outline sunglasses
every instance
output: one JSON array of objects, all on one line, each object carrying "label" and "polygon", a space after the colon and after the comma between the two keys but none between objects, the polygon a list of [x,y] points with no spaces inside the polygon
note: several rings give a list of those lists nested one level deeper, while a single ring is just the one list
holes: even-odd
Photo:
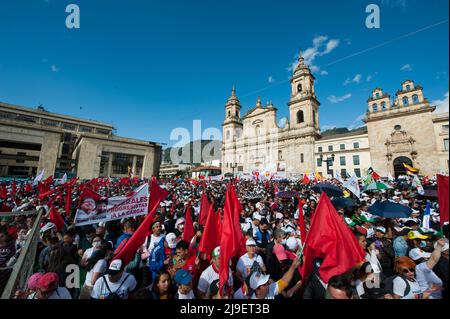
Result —
[{"label": "sunglasses", "polygon": [[414,273],[415,271],[415,269],[413,268],[404,268],[403,271],[404,274],[410,273]]}]

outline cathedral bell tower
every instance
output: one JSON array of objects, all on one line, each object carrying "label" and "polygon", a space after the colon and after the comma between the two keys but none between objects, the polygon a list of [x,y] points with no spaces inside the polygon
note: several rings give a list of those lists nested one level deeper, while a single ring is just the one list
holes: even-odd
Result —
[{"label": "cathedral bell tower", "polygon": [[315,94],[314,83],[315,79],[300,52],[298,61],[299,63],[295,70],[291,79],[291,97],[288,104],[290,111],[290,127],[294,129],[302,129],[303,133],[308,133],[312,135],[319,135],[319,122],[318,109],[320,104]]},{"label": "cathedral bell tower", "polygon": [[231,95],[228,100],[225,106],[225,119],[222,125],[223,130],[222,141],[222,173],[230,172],[233,167],[237,165],[236,153],[235,151],[237,139],[241,138],[243,131],[243,123],[240,115],[241,107],[240,102],[236,95],[235,87],[233,86]]}]

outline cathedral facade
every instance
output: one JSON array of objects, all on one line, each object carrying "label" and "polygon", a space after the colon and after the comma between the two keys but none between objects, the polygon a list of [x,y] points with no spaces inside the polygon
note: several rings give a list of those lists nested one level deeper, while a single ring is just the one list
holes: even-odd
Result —
[{"label": "cathedral facade", "polygon": [[404,82],[391,103],[390,95],[376,88],[367,102],[368,107],[365,119],[366,126],[358,130],[341,134],[322,135],[319,126],[319,103],[314,86],[315,77],[300,54],[298,65],[291,78],[291,95],[288,103],[289,111],[289,118],[284,128],[279,127],[277,123],[277,109],[271,102],[263,106],[259,97],[256,105],[242,116],[241,105],[234,89],[225,106],[225,119],[222,125],[223,131],[222,154],[222,173],[243,174],[251,174],[257,172],[264,174],[280,173],[290,177],[298,177],[306,173],[319,173],[323,176],[333,176],[337,170],[344,176],[355,173],[359,178],[370,167],[385,176],[389,174],[398,176],[405,173],[403,163],[419,168],[422,175],[433,175],[437,173],[448,173],[448,113],[434,114],[435,109],[423,95],[422,87],[409,80]]}]

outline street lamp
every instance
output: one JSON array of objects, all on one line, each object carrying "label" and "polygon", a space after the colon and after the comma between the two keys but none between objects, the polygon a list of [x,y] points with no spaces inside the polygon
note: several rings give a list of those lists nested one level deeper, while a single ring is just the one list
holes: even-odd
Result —
[{"label": "street lamp", "polygon": [[[331,154],[331,156],[326,158],[325,160],[327,167],[327,175],[333,175],[332,171],[330,170],[330,166],[332,166],[335,159],[335,154]],[[323,156],[321,153],[320,157],[321,161],[324,161]]]},{"label": "street lamp", "polygon": [[232,173],[233,171],[233,177],[235,177],[235,167],[236,169],[238,164],[236,163],[231,163]]}]

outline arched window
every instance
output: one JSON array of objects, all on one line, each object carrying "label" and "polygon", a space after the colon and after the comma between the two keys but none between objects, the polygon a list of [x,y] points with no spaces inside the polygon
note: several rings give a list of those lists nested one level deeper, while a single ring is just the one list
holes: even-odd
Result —
[{"label": "arched window", "polygon": [[301,110],[297,112],[297,123],[303,123],[304,121],[304,114],[302,110]]},{"label": "arched window", "polygon": [[226,133],[226,140],[230,140],[230,134],[231,136],[230,130],[227,130]]},{"label": "arched window", "polygon": [[377,103],[374,103],[372,106],[373,112],[377,112],[378,111],[378,107]]},{"label": "arched window", "polygon": [[377,100],[380,96],[380,93],[378,91],[376,94],[376,95]]},{"label": "arched window", "polygon": [[256,125],[255,130],[256,136],[259,136],[260,134],[260,125]]},{"label": "arched window", "polygon": [[409,101],[407,97],[403,97],[402,102],[403,100],[403,105],[406,106],[410,105],[409,104]]},{"label": "arched window", "polygon": [[313,111],[313,122],[315,126],[317,124],[316,115],[316,111]]},{"label": "arched window", "polygon": [[406,85],[406,89],[408,92],[411,88],[411,87],[408,83],[408,85]]},{"label": "arched window", "polygon": [[238,117],[239,117],[239,113],[236,109],[235,116]]},{"label": "arched window", "polygon": [[228,117],[232,116],[231,115],[231,111],[229,109],[228,113]]},{"label": "arched window", "polygon": [[386,103],[384,102],[381,103],[381,108],[382,110],[386,110]]},{"label": "arched window", "polygon": [[282,152],[280,149],[278,152],[278,160],[282,160],[283,158]]},{"label": "arched window", "polygon": [[415,94],[412,96],[413,104],[418,104],[419,102],[419,100],[418,95]]},{"label": "arched window", "polygon": [[302,85],[300,82],[297,86],[297,89],[298,93],[302,92]]}]

